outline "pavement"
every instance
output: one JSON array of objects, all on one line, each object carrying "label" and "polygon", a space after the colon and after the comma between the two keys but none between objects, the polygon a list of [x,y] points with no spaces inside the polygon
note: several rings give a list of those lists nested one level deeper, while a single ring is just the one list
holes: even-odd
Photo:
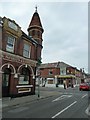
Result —
[{"label": "pavement", "polygon": [[20,97],[12,98],[12,99],[9,97],[5,97],[1,99],[0,98],[1,105],[0,103],[0,107],[5,108],[14,106],[27,103],[37,101],[41,99],[46,99],[44,98],[52,97],[54,95],[58,94],[58,91],[46,91],[44,90],[40,91],[39,95],[40,95],[38,98],[38,90],[36,90],[35,95],[31,95]]}]

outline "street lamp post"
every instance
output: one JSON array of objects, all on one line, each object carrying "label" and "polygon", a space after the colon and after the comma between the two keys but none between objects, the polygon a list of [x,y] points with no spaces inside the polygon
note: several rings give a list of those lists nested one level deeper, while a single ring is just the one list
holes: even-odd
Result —
[{"label": "street lamp post", "polygon": [[41,58],[39,58],[37,62],[37,70],[38,82],[38,99],[40,96],[40,70],[39,66],[40,66],[42,62],[41,63]]},{"label": "street lamp post", "polygon": [[40,77],[38,77],[38,99],[40,96]]}]

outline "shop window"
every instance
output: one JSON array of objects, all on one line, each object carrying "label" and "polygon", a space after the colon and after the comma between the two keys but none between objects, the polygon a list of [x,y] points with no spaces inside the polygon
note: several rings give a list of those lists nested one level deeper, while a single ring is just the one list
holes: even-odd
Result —
[{"label": "shop window", "polygon": [[48,80],[48,84],[53,84],[53,80]]},{"label": "shop window", "polygon": [[29,84],[29,76],[21,75],[20,74],[19,80],[19,84]]},{"label": "shop window", "polygon": [[30,52],[31,46],[28,44],[24,44],[23,52],[23,56],[29,58],[30,58]]},{"label": "shop window", "polygon": [[28,68],[22,68],[21,74],[19,78],[19,84],[29,84],[29,75],[30,73]]},{"label": "shop window", "polygon": [[15,38],[11,36],[8,36],[6,47],[6,51],[10,52],[14,52],[14,50]]}]

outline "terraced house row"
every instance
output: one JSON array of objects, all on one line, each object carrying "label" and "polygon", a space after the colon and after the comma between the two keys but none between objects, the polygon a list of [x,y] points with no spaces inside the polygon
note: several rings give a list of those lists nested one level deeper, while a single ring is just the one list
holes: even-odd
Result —
[{"label": "terraced house row", "polygon": [[80,83],[87,82],[88,82],[88,76],[85,72],[83,68],[81,69],[77,69],[77,67],[73,67],[73,66],[63,62],[58,61],[60,62],[47,63],[43,64],[41,64],[41,66],[39,68],[40,72],[40,76],[41,86],[58,87],[63,87],[64,82],[65,82],[67,87],[73,87],[80,84]]},{"label": "terraced house row", "polygon": [[44,31],[44,29],[43,29],[39,15],[36,8],[29,25],[27,29],[28,33],[28,35],[22,31],[21,27],[13,20],[12,20],[9,18],[4,17],[0,17],[0,79],[2,79],[2,81],[0,81],[0,85],[2,85],[0,88],[2,87],[2,96],[17,96],[31,94],[35,94],[35,81],[37,64],[41,57],[41,51],[43,47],[42,44],[43,38],[42,40],[42,35]]}]

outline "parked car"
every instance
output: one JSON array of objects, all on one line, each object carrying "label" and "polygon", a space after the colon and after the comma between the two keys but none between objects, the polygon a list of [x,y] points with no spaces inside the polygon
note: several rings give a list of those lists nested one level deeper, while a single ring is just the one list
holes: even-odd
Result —
[{"label": "parked car", "polygon": [[83,90],[90,90],[90,83],[82,83],[79,85],[79,89],[80,91]]}]

